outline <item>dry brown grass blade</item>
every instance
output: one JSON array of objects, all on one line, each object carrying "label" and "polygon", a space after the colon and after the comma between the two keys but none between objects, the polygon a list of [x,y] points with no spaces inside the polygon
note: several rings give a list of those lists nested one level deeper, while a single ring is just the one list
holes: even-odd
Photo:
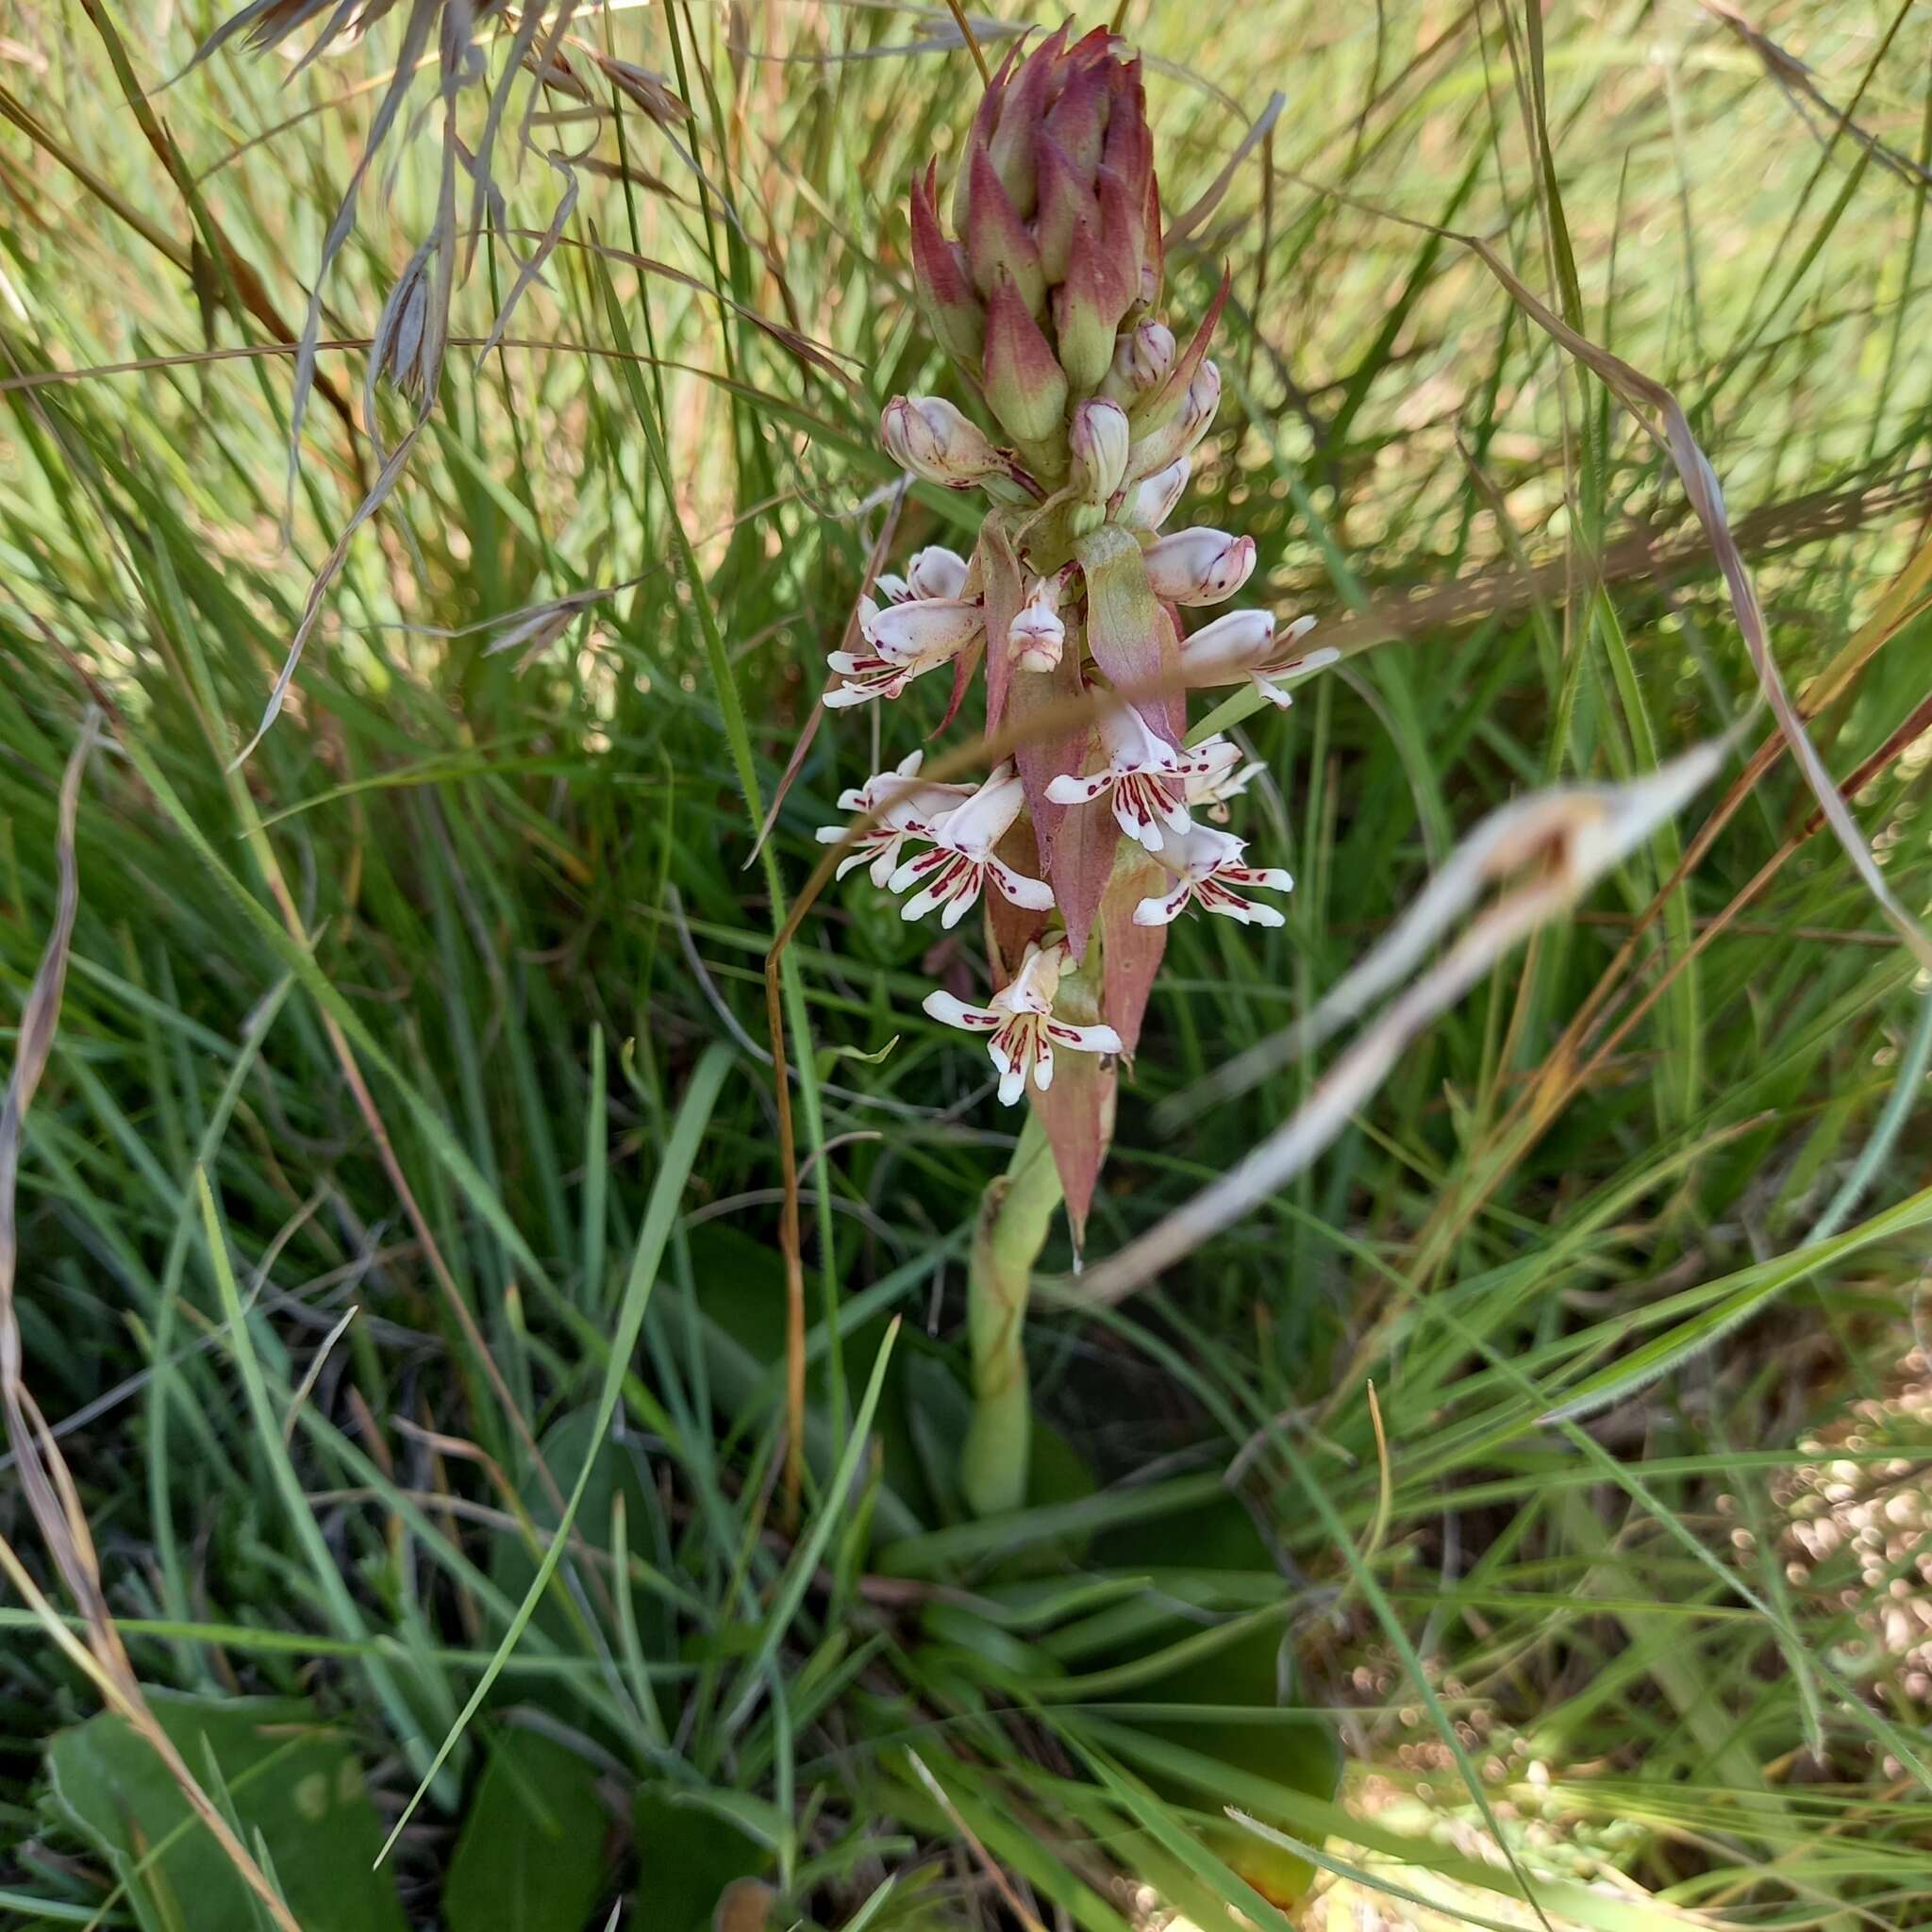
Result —
[{"label": "dry brown grass blade", "polygon": [[983,88],[990,84],[991,76],[985,55],[972,25],[959,0],[946,0],[963,44],[969,52],[975,65]]},{"label": "dry brown grass blade", "polygon": [[1460,999],[1528,934],[1567,911],[1586,890],[1678,811],[1713,776],[1736,732],[1732,731],[1625,785],[1556,788],[1503,808],[1469,835],[1415,905],[1412,914],[1324,1003],[1339,1022],[1393,985],[1453,918],[1490,885],[1500,893],[1430,969],[1418,975],[1341,1055],[1302,1107],[1237,1165],[1083,1277],[1080,1300],[1111,1304],[1123,1299],[1274,1194],[1313,1162],[1381,1085],[1407,1045],[1432,1019]]},{"label": "dry brown grass blade", "polygon": [[427,418],[419,418],[388,458],[311,581],[298,625],[256,729],[226,768],[237,772],[258,748],[276,720],[291,686],[308,639],[320,618],[325,595],[346,559],[350,544],[362,525],[377,512],[399,480]]},{"label": "dry brown grass blade", "polygon": [[[1385,641],[1432,642],[1446,631],[1524,612],[1541,604],[1555,610],[1567,603],[1579,586],[1572,559],[1557,558],[1526,565],[1509,560],[1442,582],[1418,583],[1407,591],[1374,595],[1359,611],[1344,610],[1324,620],[1322,637],[1351,657]],[[1774,555],[1927,509],[1932,504],[1932,475],[1923,471],[1835,491],[1811,492],[1759,507],[1736,520],[1731,530],[1738,548],[1747,558]],[[1671,537],[1641,527],[1616,537],[1601,552],[1593,582],[1605,585],[1670,580],[1705,569],[1715,556],[1708,536],[1700,529]],[[1307,600],[1314,587],[1287,591],[1286,601]],[[1808,716],[1816,710],[1816,681],[1804,708]]]},{"label": "dry brown grass blade", "polygon": [[22,1015],[15,1058],[0,1114],[0,1393],[25,1493],[57,1566],[90,1625],[106,1631],[117,1654],[89,1533],[57,1449],[46,1458],[52,1440],[25,1385],[23,1342],[14,1302],[18,1259],[17,1186],[26,1114],[44,1073],[57,1030],[78,902],[78,872],[75,846],[79,788],[99,732],[99,713],[91,706],[64,774],[58,805],[57,860],[58,878],[54,924]]},{"label": "dry brown grass blade", "polygon": [[[229,294],[279,341],[294,346],[297,340],[256,270],[224,232],[201,193],[186,158],[135,79],[122,39],[97,0],[81,0],[82,8],[107,49],[127,106],[147,142],[179,190],[191,219],[211,241],[220,265],[217,270],[198,247],[191,248],[187,268],[192,276],[217,284],[210,293]],[[318,373],[314,384],[347,430],[350,460],[359,471],[362,460],[356,420],[346,396],[330,378]]]},{"label": "dry brown grass blade", "polygon": [[[1932,970],[1932,937],[1894,895],[1811,741],[1788,692],[1771,648],[1762,607],[1729,525],[1719,481],[1673,391],[1575,331],[1547,308],[1480,238],[1461,237],[1524,309],[1566,350],[1594,372],[1669,455],[1693,509],[1706,531],[1727,589],[1740,631],[1785,741],[1831,828],[1874,902],[1922,964]],[[1651,420],[1645,410],[1655,411],[1662,425]]]},{"label": "dry brown grass blade", "polygon": [[87,1644],[75,1640],[9,1545],[0,1540],[0,1563],[26,1604],[101,1691],[105,1702],[144,1737],[160,1757],[187,1802],[283,1932],[301,1932],[298,1923],[175,1750],[147,1704],[107,1604],[97,1553],[71,1473],[51,1430],[25,1385],[23,1341],[14,1305],[19,1255],[17,1187],[26,1115],[48,1063],[58,1023],[79,897],[76,824],[80,787],[99,733],[99,713],[90,706],[63,776],[58,802],[57,858],[58,885],[55,919],[23,1012],[13,1064],[0,1113],[0,1400],[20,1483],[40,1535],[82,1618]]},{"label": "dry brown grass blade", "polygon": [[[1824,813],[1814,810],[1799,829],[1790,836],[1720,913],[1700,927],[1690,947],[1669,966],[1591,1049],[1587,1059],[1565,1061],[1561,1086],[1553,1089],[1545,1078],[1533,1083],[1528,1095],[1539,1124],[1553,1118],[1600,1071],[1681,974],[1758,897],[1793,856],[1825,826]],[[1927,697],[1889,735],[1887,741],[1844,781],[1841,794],[1849,799],[1932,728],[1932,697]]]},{"label": "dry brown grass blade", "polygon": [[1932,173],[1888,145],[1827,98],[1812,77],[1811,70],[1768,35],[1727,0],[1701,0],[1705,10],[1718,20],[1757,57],[1768,75],[1804,118],[1798,96],[1817,108],[1842,133],[1880,166],[1909,185],[1932,185]]},{"label": "dry brown grass blade", "polygon": [[[1786,740],[1775,730],[1761,744],[1686,845],[1677,866],[1638,918],[1592,990],[1472,1162],[1477,1180],[1441,1200],[1417,1241],[1423,1273],[1433,1267],[1517,1159],[1521,1159],[1589,1078],[1594,1077],[1635,1022],[1690,960],[1688,955],[1667,968],[1663,985],[1655,985],[1616,1024],[1606,1041],[1603,1010],[1638,958],[1643,936],[1785,747]],[[1863,668],[1921,610],[1932,590],[1932,539],[1928,539],[1888,586],[1874,612],[1811,683],[1802,706],[1807,716],[1815,718],[1846,693]],[[1803,841],[1790,841],[1700,933],[1690,956],[1701,952],[1764,890]],[[1854,797],[1866,777],[1856,773],[1841,789]],[[1805,837],[1823,826],[1822,814]]]}]

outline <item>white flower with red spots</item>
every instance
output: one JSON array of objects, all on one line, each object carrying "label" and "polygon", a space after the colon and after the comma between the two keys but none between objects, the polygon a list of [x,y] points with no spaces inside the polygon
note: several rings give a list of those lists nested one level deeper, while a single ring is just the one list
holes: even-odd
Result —
[{"label": "white flower with red spots", "polygon": [[[972,786],[917,781],[924,753],[915,750],[891,772],[873,774],[862,787],[845,790],[837,801],[842,812],[873,814],[873,820],[839,864],[836,876],[841,879],[856,867],[870,861],[870,878],[882,890],[902,858],[908,841],[930,841],[934,821],[972,794]],[[844,824],[821,826],[816,834],[820,843],[838,843],[847,835]]]},{"label": "white flower with red spots", "polygon": [[1274,680],[1291,677],[1298,679],[1339,660],[1340,652],[1328,648],[1295,657],[1289,648],[1313,629],[1316,620],[1311,616],[1301,617],[1277,632],[1273,615],[1265,610],[1244,609],[1225,614],[1181,641],[1181,660],[1186,683],[1191,688],[1250,681],[1260,695],[1281,709],[1291,704],[1291,694]]},{"label": "white flower with red spots", "polygon": [[1288,892],[1293,887],[1291,875],[1280,868],[1255,868],[1241,863],[1245,841],[1208,825],[1192,825],[1185,832],[1167,839],[1156,856],[1175,880],[1170,892],[1142,899],[1134,909],[1134,924],[1143,926],[1165,925],[1191,905],[1248,924],[1280,927],[1285,918],[1275,908],[1250,900],[1244,894],[1257,889]]},{"label": "white flower with red spots", "polygon": [[1067,960],[1065,943],[1057,941],[1047,946],[1030,945],[1014,978],[984,1007],[973,1006],[943,991],[934,991],[924,1001],[924,1010],[940,1023],[986,1036],[989,1054],[1000,1075],[998,1093],[1003,1104],[1011,1105],[1023,1098],[1029,1077],[1041,1092],[1052,1085],[1055,1046],[1084,1052],[1119,1054],[1124,1044],[1114,1028],[1106,1024],[1077,1025],[1052,1018],[1052,1008]]},{"label": "white flower with red spots", "polygon": [[1191,810],[1204,808],[1210,819],[1224,824],[1229,817],[1228,802],[1243,793],[1264,768],[1259,762],[1241,763],[1243,753],[1231,740],[1217,735],[1193,747],[1193,755],[1207,763],[1207,768],[1188,777],[1184,799]]},{"label": "white flower with red spots", "polygon": [[[860,600],[860,650],[830,652],[826,662],[842,682],[824,691],[823,701],[829,708],[846,708],[876,699],[896,699],[911,680],[953,660],[983,634],[984,608],[977,598],[923,596],[914,588],[921,582],[950,582],[952,571],[929,550],[913,558],[910,580],[880,579],[881,587],[889,596],[903,591],[905,594],[882,607],[870,597]],[[959,565],[958,588],[964,588],[964,564],[948,551],[937,555]]]},{"label": "white flower with red spots", "polygon": [[931,824],[932,848],[900,864],[886,882],[895,893],[920,888],[902,908],[902,918],[912,922],[940,908],[943,927],[954,927],[978,899],[989,879],[1011,904],[1032,910],[1049,911],[1055,904],[1049,885],[1016,871],[995,856],[995,848],[1024,808],[1025,791],[1011,761],[1007,761],[966,798]]},{"label": "white flower with red spots", "polygon": [[1182,791],[1188,778],[1208,769],[1198,756],[1180,750],[1148,725],[1136,709],[1124,705],[1113,705],[1101,712],[1099,727],[1108,765],[1092,774],[1057,775],[1046,788],[1048,800],[1069,806],[1089,802],[1110,792],[1114,817],[1123,831],[1152,852],[1159,850],[1163,827],[1179,834],[1191,824]]},{"label": "white flower with red spots", "polygon": [[983,631],[984,608],[977,598],[924,598],[915,596],[883,607],[861,608],[861,636],[881,656],[892,661],[913,661],[941,652],[949,659],[974,641]]},{"label": "white flower with red spots", "polygon": [[1145,551],[1144,559],[1151,588],[1158,598],[1186,606],[1219,604],[1239,591],[1254,571],[1257,552],[1254,540],[1204,526],[1176,532],[1159,539]]}]

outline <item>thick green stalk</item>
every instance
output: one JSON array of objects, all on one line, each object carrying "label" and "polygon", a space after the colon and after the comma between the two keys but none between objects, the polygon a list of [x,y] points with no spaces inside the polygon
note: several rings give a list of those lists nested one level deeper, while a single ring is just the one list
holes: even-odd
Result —
[{"label": "thick green stalk", "polygon": [[983,1197],[969,1263],[968,1321],[975,1407],[961,1456],[961,1487],[974,1513],[984,1516],[1022,1507],[1025,1499],[1030,1453],[1030,1398],[1023,1335],[1032,1271],[1063,1194],[1058,1174],[1040,1116],[1031,1107],[1007,1172],[990,1182]]}]

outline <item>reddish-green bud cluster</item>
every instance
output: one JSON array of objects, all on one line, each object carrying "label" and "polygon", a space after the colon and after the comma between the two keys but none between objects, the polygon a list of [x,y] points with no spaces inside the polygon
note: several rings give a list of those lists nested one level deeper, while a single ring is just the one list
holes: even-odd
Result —
[{"label": "reddish-green bud cluster", "polygon": [[1073,42],[1063,26],[1023,60],[1011,55],[982,96],[955,180],[949,238],[938,208],[936,166],[913,183],[912,259],[921,301],[940,343],[979,388],[1006,432],[1038,463],[1047,455],[1041,445],[1059,442],[1069,405],[1098,392],[1110,375],[1121,327],[1154,303],[1160,288],[1162,258],[1158,200],[1140,65],[1105,28]]}]

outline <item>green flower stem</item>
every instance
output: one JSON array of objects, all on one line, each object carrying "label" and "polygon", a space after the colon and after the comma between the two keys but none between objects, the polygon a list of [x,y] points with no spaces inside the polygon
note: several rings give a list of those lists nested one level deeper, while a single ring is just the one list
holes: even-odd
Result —
[{"label": "green flower stem", "polygon": [[990,1182],[983,1197],[969,1263],[968,1322],[975,1407],[961,1454],[961,1487],[969,1507],[980,1517],[1019,1508],[1025,1500],[1029,1464],[1031,1408],[1023,1335],[1032,1271],[1063,1192],[1048,1140],[1037,1113],[1031,1107],[1007,1172]]}]

